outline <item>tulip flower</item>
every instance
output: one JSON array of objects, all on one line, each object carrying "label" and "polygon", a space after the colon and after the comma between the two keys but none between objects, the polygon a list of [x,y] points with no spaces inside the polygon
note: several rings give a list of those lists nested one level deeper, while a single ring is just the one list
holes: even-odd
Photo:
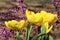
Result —
[{"label": "tulip flower", "polygon": [[39,13],[36,14],[32,11],[26,10],[26,16],[28,21],[32,23],[37,25],[41,25],[42,20],[43,20]]},{"label": "tulip flower", "polygon": [[35,13],[32,11],[26,10],[26,16],[28,21],[36,25],[40,26],[47,22],[50,23],[56,22],[58,18],[57,15],[58,14],[47,13],[49,12],[43,11]]},{"label": "tulip flower", "polygon": [[15,30],[19,30],[27,26],[27,21],[22,20],[18,22],[19,21],[13,20],[11,21],[6,21],[5,24],[9,29]]},{"label": "tulip flower", "polygon": [[41,15],[43,19],[43,23],[47,22],[51,23],[56,22],[58,18],[57,14],[55,14],[49,13],[45,11],[41,11],[40,14]]}]

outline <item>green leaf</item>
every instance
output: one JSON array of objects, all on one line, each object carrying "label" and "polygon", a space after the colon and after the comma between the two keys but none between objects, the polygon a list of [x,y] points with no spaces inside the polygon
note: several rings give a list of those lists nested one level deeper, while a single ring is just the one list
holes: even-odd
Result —
[{"label": "green leaf", "polygon": [[36,40],[42,35],[44,34],[39,33],[39,34],[34,36],[31,40]]},{"label": "green leaf", "polygon": [[40,40],[41,40],[41,36],[37,39]]},{"label": "green leaf", "polygon": [[52,36],[50,34],[49,36],[49,40],[54,40]]},{"label": "green leaf", "polygon": [[43,25],[41,30],[41,34],[45,34],[46,32],[46,27],[47,26]]},{"label": "green leaf", "polygon": [[48,40],[49,39],[49,35],[47,33],[44,37],[45,40]]},{"label": "green leaf", "polygon": [[46,33],[46,26],[44,24],[42,27],[41,33],[40,33],[32,38],[31,40],[37,40],[38,38],[39,37],[44,34]]},{"label": "green leaf", "polygon": [[39,37],[38,40],[45,40],[45,35],[43,35]]},{"label": "green leaf", "polygon": [[20,32],[16,31],[16,40],[22,40],[20,37],[19,33]]},{"label": "green leaf", "polygon": [[44,34],[41,38],[41,40],[44,40]]}]

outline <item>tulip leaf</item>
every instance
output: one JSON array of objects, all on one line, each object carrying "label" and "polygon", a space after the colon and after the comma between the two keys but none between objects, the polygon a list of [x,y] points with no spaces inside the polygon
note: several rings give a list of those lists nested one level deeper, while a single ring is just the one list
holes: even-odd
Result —
[{"label": "tulip leaf", "polygon": [[41,40],[41,36],[37,39],[40,40]]},{"label": "tulip leaf", "polygon": [[47,40],[49,39],[49,35],[47,35],[49,34],[45,35],[44,39]]},{"label": "tulip leaf", "polygon": [[16,40],[22,40],[20,37],[19,33],[20,32],[16,31]]},{"label": "tulip leaf", "polygon": [[39,33],[39,34],[34,36],[31,40],[36,40],[42,35],[44,34]]},{"label": "tulip leaf", "polygon": [[52,36],[50,34],[49,36],[49,40],[54,40]]},{"label": "tulip leaf", "polygon": [[41,40],[44,40],[44,34],[41,38]]},{"label": "tulip leaf", "polygon": [[46,26],[44,24],[41,29],[41,34],[45,34],[46,32]]},{"label": "tulip leaf", "polygon": [[46,26],[44,24],[42,27],[41,33],[40,33],[32,38],[31,40],[37,40],[38,36],[39,38],[40,36],[45,34],[46,32]]},{"label": "tulip leaf", "polygon": [[40,40],[48,40],[48,36],[46,35],[42,35],[37,39]]}]

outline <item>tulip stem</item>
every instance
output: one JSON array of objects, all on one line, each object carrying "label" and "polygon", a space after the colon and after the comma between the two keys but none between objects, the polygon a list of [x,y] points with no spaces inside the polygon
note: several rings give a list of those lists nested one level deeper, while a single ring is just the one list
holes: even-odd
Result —
[{"label": "tulip stem", "polygon": [[30,34],[33,26],[31,25],[29,30],[27,40],[29,40]]},{"label": "tulip stem", "polygon": [[20,36],[19,35],[19,31],[16,31],[16,40],[21,40]]},{"label": "tulip stem", "polygon": [[25,36],[25,40],[27,40],[28,35],[28,31],[29,29],[27,25]]}]

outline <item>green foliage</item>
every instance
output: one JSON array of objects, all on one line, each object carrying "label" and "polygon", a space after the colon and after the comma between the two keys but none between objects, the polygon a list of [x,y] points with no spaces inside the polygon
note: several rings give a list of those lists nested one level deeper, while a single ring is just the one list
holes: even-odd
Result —
[{"label": "green foliage", "polygon": [[25,40],[29,40],[30,38],[30,34],[33,26],[31,25],[32,26],[28,25],[26,31],[25,36]]},{"label": "green foliage", "polygon": [[41,30],[41,34],[45,34],[46,32],[46,27],[47,26],[43,25]]},{"label": "green foliage", "polygon": [[54,40],[52,36],[50,34],[49,36],[49,40]]},{"label": "green foliage", "polygon": [[[30,34],[33,27],[33,25],[28,25],[26,31],[25,36],[25,40],[53,40],[53,37],[51,35],[47,34],[46,33],[46,27],[47,26],[43,25],[41,31],[38,35],[36,35],[30,39]],[[17,37],[17,40],[22,40],[19,35],[19,34],[18,30],[16,33]]]}]

